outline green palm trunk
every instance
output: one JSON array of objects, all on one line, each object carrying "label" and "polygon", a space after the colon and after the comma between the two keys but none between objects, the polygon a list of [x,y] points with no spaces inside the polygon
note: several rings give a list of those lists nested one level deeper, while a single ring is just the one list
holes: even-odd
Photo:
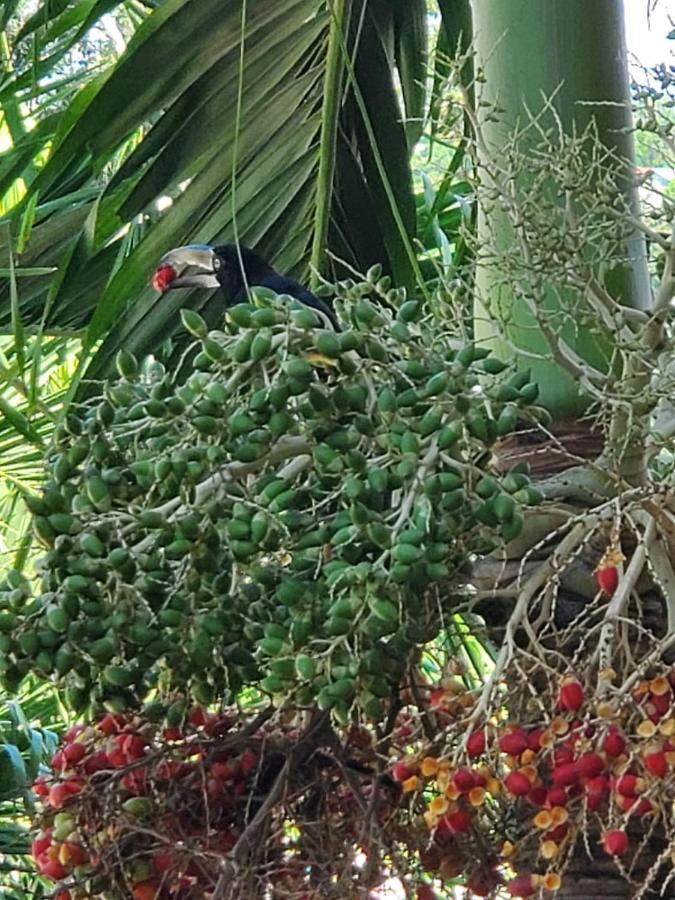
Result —
[{"label": "green palm trunk", "polygon": [[[556,116],[566,133],[581,132],[594,119],[600,139],[624,160],[627,174],[633,168],[633,143],[622,3],[618,0],[564,0],[473,0],[477,57],[486,77],[482,98],[503,110],[498,122],[482,116],[483,160],[499,157],[499,150],[513,128],[526,125],[530,115],[541,111],[546,98],[552,98]],[[508,291],[496,287],[491,272],[485,267],[478,272],[478,288],[483,302],[476,305],[476,333],[479,340],[495,341],[500,354],[507,359],[519,351],[544,355],[539,361],[527,355],[519,356],[519,366],[533,369],[544,405],[561,421],[579,416],[589,402],[575,382],[550,360],[550,351],[530,311]],[[626,248],[632,265],[617,266],[606,283],[612,294],[624,304],[641,309],[648,305],[649,285],[643,240],[636,234]],[[596,368],[606,369],[613,338],[608,332],[601,339],[582,330],[577,334],[573,322],[561,332],[568,345]],[[481,238],[498,245],[512,240],[511,225],[497,213],[481,218]],[[629,177],[621,178],[627,201],[635,208],[637,200]],[[556,299],[549,295],[539,301],[548,312],[556,308]],[[544,114],[542,125],[556,125],[553,114]],[[486,305],[493,312],[489,321],[486,315]]]}]

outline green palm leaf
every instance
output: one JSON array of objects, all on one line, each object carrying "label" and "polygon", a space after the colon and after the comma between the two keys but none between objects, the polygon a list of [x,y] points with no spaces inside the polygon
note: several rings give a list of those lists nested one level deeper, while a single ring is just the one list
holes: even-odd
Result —
[{"label": "green palm leaf", "polygon": [[[0,159],[0,196],[25,169],[33,150],[50,145],[49,160],[30,178],[29,196],[39,196],[32,232],[20,261],[21,267],[59,267],[55,277],[22,277],[17,314],[27,329],[42,321],[46,329],[86,329],[85,349],[91,351],[104,339],[87,372],[94,379],[107,374],[118,346],[149,353],[181,329],[176,309],[189,304],[215,323],[220,315],[219,299],[203,295],[157,298],[146,285],[158,259],[167,248],[183,243],[231,241],[236,233],[282,270],[306,279],[311,255],[326,267],[326,249],[361,270],[381,261],[399,284],[414,285],[415,208],[409,158],[421,129],[427,103],[426,0],[242,0],[224,5],[216,0],[167,0],[142,21],[122,57],[78,92],[58,120],[48,113],[33,131]],[[59,52],[57,38],[70,47],[110,3],[88,3],[60,11],[56,4],[50,21],[30,20],[23,28],[44,36],[44,60]],[[0,280],[0,327],[9,323],[9,287]],[[27,74],[18,70],[11,87],[16,94]]]}]

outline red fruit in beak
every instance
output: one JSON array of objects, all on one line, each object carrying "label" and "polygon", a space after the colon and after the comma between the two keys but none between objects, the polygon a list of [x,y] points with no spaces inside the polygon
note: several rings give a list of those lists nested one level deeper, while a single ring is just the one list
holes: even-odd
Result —
[{"label": "red fruit in beak", "polygon": [[154,290],[160,293],[163,293],[177,276],[177,271],[170,265],[166,264],[158,267],[154,274],[152,281],[152,286]]}]

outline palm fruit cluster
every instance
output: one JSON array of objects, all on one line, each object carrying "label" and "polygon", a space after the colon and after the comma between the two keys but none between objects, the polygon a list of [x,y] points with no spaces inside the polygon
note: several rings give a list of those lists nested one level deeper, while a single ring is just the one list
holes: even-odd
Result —
[{"label": "palm fruit cluster", "polygon": [[[230,708],[214,713],[193,706],[180,727],[150,722],[142,715],[107,714],[89,724],[70,727],[51,763],[52,773],[40,776],[33,787],[42,802],[31,849],[40,873],[52,882],[57,900],[80,900],[97,897],[111,900],[202,900],[218,889],[230,896],[252,897],[275,896],[311,900],[332,896],[359,895],[388,877],[384,854],[400,842],[399,827],[387,838],[384,831],[392,822],[400,792],[392,785],[379,787],[379,800],[369,828],[378,833],[368,870],[357,864],[356,840],[362,829],[362,810],[353,791],[360,790],[360,805],[372,796],[379,762],[369,733],[357,729],[346,735],[336,757],[311,742],[312,722],[304,727],[300,717],[284,722]],[[333,883],[337,874],[354,889],[335,895]],[[228,853],[237,863],[227,869]],[[274,792],[280,778],[285,790]],[[349,783],[344,768],[352,767]],[[292,759],[301,764],[287,768]],[[317,827],[324,838],[317,842]]]},{"label": "palm fruit cluster", "polygon": [[390,774],[414,807],[421,809],[432,841],[422,854],[423,865],[439,879],[464,877],[473,896],[547,897],[565,885],[565,864],[582,841],[596,858],[613,857],[623,871],[643,872],[640,861],[646,827],[663,851],[660,864],[649,870],[650,883],[658,886],[675,861],[672,854],[675,754],[675,669],[657,671],[622,694],[612,687],[613,671],[601,672],[601,691],[587,678],[570,673],[553,680],[540,699],[542,709],[551,709],[547,720],[507,715],[505,708],[490,719],[474,721],[478,695],[464,687],[460,679],[450,677],[430,692],[429,707],[438,727],[433,746],[407,721],[399,754],[391,761]]},{"label": "palm fruit cluster", "polygon": [[195,339],[179,376],[155,361],[140,364],[126,351],[118,355],[119,378],[103,385],[100,394],[72,408],[56,436],[43,495],[27,497],[37,537],[47,549],[39,564],[39,591],[14,571],[0,585],[0,670],[5,687],[14,688],[29,671],[64,682],[70,706],[79,711],[91,702],[116,711],[140,703],[149,691],[190,693],[198,703],[234,697],[244,684],[328,709],[345,718],[353,705],[375,719],[419,647],[436,636],[456,600],[459,574],[471,555],[518,536],[525,508],[541,499],[520,465],[502,476],[490,471],[490,447],[532,411],[537,391],[527,372],[514,372],[479,347],[430,334],[421,303],[404,300],[393,315],[369,300],[373,282],[342,285],[343,332],[322,331],[311,309],[256,288],[256,302],[229,309],[223,330],[211,331],[196,313],[185,310],[182,321]]}]

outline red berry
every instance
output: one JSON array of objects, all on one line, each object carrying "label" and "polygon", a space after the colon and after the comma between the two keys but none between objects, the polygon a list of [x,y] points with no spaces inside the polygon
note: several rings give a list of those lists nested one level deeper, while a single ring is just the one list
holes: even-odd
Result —
[{"label": "red berry", "polygon": [[113,749],[106,754],[107,768],[123,768],[127,765],[129,761],[125,753],[121,748],[118,747]]},{"label": "red berry", "polygon": [[445,704],[445,692],[443,688],[436,688],[430,692],[430,704],[432,709],[440,709],[444,708]]},{"label": "red berry", "polygon": [[123,776],[121,783],[124,788],[130,793],[136,796],[144,795],[148,792],[147,773],[142,769],[134,769]]},{"label": "red berry", "polygon": [[528,740],[528,748],[535,753],[542,749],[541,740],[545,733],[545,729],[540,727],[541,728],[535,728],[528,732],[527,738]]},{"label": "red berry", "polygon": [[78,724],[72,726],[67,729],[63,736],[64,744],[68,744],[74,741],[77,736],[84,731],[86,726],[82,724]]},{"label": "red berry", "polygon": [[609,783],[607,777],[602,775],[587,780],[585,787],[586,799],[587,805],[590,810],[598,810],[609,792]]},{"label": "red berry", "polygon": [[47,797],[49,793],[49,782],[48,777],[44,775],[39,775],[32,786],[33,790],[38,797],[43,798]]},{"label": "red berry", "polygon": [[562,842],[569,832],[570,827],[568,823],[561,823],[561,824],[552,829],[545,834],[545,838],[556,843]]},{"label": "red berry", "polygon": [[528,746],[528,738],[523,729],[516,727],[504,734],[499,739],[499,749],[505,753],[516,756],[523,752]]},{"label": "red berry", "polygon": [[578,781],[580,774],[576,763],[565,763],[552,769],[551,779],[554,786],[561,787],[566,787],[574,784]]},{"label": "red berry", "polygon": [[[219,781],[225,782],[233,780],[236,776],[237,772],[237,767],[235,762],[214,762],[211,767],[211,774],[213,778]],[[394,769],[398,766],[402,766],[401,770],[397,770],[398,774],[402,774],[402,769],[408,769],[401,764],[395,764]],[[398,781],[397,774],[393,773],[394,780]],[[408,776],[402,778],[403,782]],[[411,770],[410,774],[415,774]]]},{"label": "red berry", "polygon": [[547,793],[546,788],[542,785],[538,785],[530,790],[527,796],[528,801],[533,805],[539,807],[543,806],[547,798]]},{"label": "red berry", "polygon": [[559,806],[565,806],[568,800],[567,792],[563,786],[551,787],[547,793],[546,801],[546,805],[550,807]]},{"label": "red berry", "polygon": [[616,566],[606,565],[595,569],[595,578],[599,588],[609,597],[613,596],[619,583],[619,572]]},{"label": "red berry", "polygon": [[565,764],[573,763],[574,759],[574,753],[571,747],[567,745],[559,746],[554,750],[552,760],[555,767]]},{"label": "red berry", "polygon": [[126,723],[126,719],[122,715],[109,713],[98,723],[97,728],[104,734],[108,736],[119,733],[124,727]]},{"label": "red berry", "polygon": [[86,774],[93,774],[99,771],[110,768],[108,761],[108,757],[106,751],[97,751],[86,758],[83,763],[83,769]]},{"label": "red berry", "polygon": [[171,283],[176,279],[177,272],[171,265],[165,264],[158,267],[153,276],[152,281],[152,288],[159,293],[163,293]]},{"label": "red berry", "polygon": [[259,759],[258,754],[250,750],[246,750],[241,756],[239,761],[242,774],[246,776],[258,766]]},{"label": "red berry", "polygon": [[525,898],[533,895],[537,888],[535,880],[530,873],[518,875],[507,884],[507,890],[510,896],[520,898]]},{"label": "red berry", "polygon": [[138,735],[126,735],[121,744],[122,749],[130,762],[142,758],[145,754],[146,740]]},{"label": "red berry", "polygon": [[571,677],[564,680],[559,692],[558,705],[562,711],[578,711],[583,704],[584,698],[584,693],[582,685],[576,678]]},{"label": "red berry", "polygon": [[462,808],[458,808],[454,813],[448,814],[444,817],[447,821],[448,827],[452,833],[466,833],[470,831],[472,822],[471,814],[466,810]]},{"label": "red berry", "polygon": [[623,754],[626,748],[626,742],[624,738],[617,729],[616,726],[611,726],[603,742],[603,750],[610,757],[615,758]]},{"label": "red berry", "polygon": [[132,894],[133,900],[156,900],[160,895],[160,889],[158,884],[153,881],[145,881],[136,884],[132,889]]},{"label": "red berry", "polygon": [[402,783],[412,776],[416,774],[416,768],[413,768],[406,764],[401,762],[396,762],[392,767],[392,776],[395,782]]},{"label": "red berry", "polygon": [[605,769],[605,762],[601,756],[596,753],[588,753],[581,756],[576,763],[578,770],[583,777],[589,778],[593,778],[601,774]]},{"label": "red berry", "polygon": [[56,859],[45,859],[43,862],[39,863],[39,867],[41,874],[50,879],[56,881],[63,879],[67,874],[67,872],[63,865]]},{"label": "red berry", "polygon": [[662,694],[649,694],[649,703],[654,706],[655,711],[662,715],[666,713],[670,710],[672,703],[672,694],[669,692]]},{"label": "red berry", "polygon": [[469,737],[466,744],[468,756],[471,758],[479,757],[484,751],[486,746],[486,736],[484,731],[474,731]]},{"label": "red berry", "polygon": [[626,851],[628,847],[628,837],[625,831],[621,830],[614,830],[606,833],[603,839],[603,847],[606,853],[610,855],[617,856],[623,855]]},{"label": "red berry", "polygon": [[53,755],[50,761],[50,767],[56,771],[63,771],[67,767],[67,763],[64,755],[62,751],[59,751]]},{"label": "red berry", "polygon": [[476,780],[473,772],[465,768],[460,768],[453,774],[453,783],[456,789],[461,793],[466,793],[476,786]]},{"label": "red berry", "polygon": [[51,846],[51,832],[44,832],[39,835],[32,841],[31,848],[31,855],[36,862],[41,855]]},{"label": "red berry", "polygon": [[650,814],[654,811],[654,807],[651,801],[644,797],[642,797],[632,802],[630,809],[631,815],[641,815],[641,816]]},{"label": "red berry", "polygon": [[516,796],[524,796],[528,794],[532,786],[528,777],[520,771],[511,771],[504,779],[505,786],[509,792]]},{"label": "red berry", "polygon": [[668,769],[668,765],[664,751],[659,750],[648,753],[643,756],[643,763],[647,771],[654,776],[662,779],[666,774]]},{"label": "red berry", "polygon": [[171,869],[174,861],[172,853],[165,851],[156,851],[152,857],[152,865],[155,872],[159,874],[163,873]]},{"label": "red berry", "polygon": [[87,748],[82,744],[75,743],[73,744],[66,744],[63,750],[63,756],[67,763],[72,766],[75,766],[84,759],[87,754]]},{"label": "red berry", "polygon": [[636,797],[637,777],[631,773],[626,773],[616,780],[615,789],[617,793],[625,797]]},{"label": "red berry", "polygon": [[76,867],[82,865],[88,861],[89,857],[86,851],[80,844],[70,843],[64,843],[61,847],[59,854],[60,858],[70,867]]},{"label": "red berry", "polygon": [[190,713],[188,719],[191,725],[196,728],[199,728],[204,726],[208,720],[208,713],[201,707],[195,707]]},{"label": "red berry", "polygon": [[60,809],[69,797],[68,791],[66,789],[63,783],[56,784],[50,789],[48,797],[48,803],[55,809]]}]

